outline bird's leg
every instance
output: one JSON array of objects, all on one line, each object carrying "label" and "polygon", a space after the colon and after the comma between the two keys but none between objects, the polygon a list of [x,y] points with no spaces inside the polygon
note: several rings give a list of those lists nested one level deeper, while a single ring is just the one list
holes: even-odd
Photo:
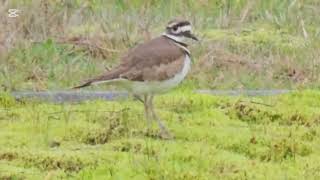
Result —
[{"label": "bird's leg", "polygon": [[156,120],[160,128],[161,132],[161,137],[165,139],[172,139],[173,137],[167,129],[161,120],[156,114],[154,110],[153,103],[153,95],[151,95],[149,101],[149,106],[151,110],[151,114],[153,118],[154,119]]},{"label": "bird's leg", "polygon": [[147,126],[149,132],[151,129],[152,122],[152,118],[150,112],[151,114],[150,109],[151,108],[147,105],[149,105],[150,97],[149,95],[144,95],[143,98],[144,98],[143,100],[141,99],[144,104],[145,116],[145,117],[147,121]]},{"label": "bird's leg", "polygon": [[133,97],[140,101],[142,103],[144,103],[144,100],[141,98],[142,97],[136,94],[133,94]]}]

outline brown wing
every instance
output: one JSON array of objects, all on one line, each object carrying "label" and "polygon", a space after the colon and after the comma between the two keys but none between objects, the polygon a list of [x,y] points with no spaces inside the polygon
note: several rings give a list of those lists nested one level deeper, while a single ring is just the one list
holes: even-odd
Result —
[{"label": "brown wing", "polygon": [[161,81],[172,78],[175,74],[181,71],[183,66],[185,56],[182,56],[178,58],[171,61],[167,61],[166,63],[164,63],[154,65],[146,66],[142,68],[138,67],[140,66],[135,66],[131,68],[127,71],[122,74],[121,73],[121,78],[130,79],[128,80],[135,81]]},{"label": "brown wing", "polygon": [[122,58],[120,65],[116,67],[116,68],[97,77],[90,79],[83,84],[74,88],[79,88],[87,86],[100,81],[105,81],[120,78],[122,78],[134,81],[145,81],[162,80],[169,79],[182,69],[182,67],[186,53],[171,40],[165,37],[161,36],[146,43],[139,45],[128,52],[127,55]]},{"label": "brown wing", "polygon": [[168,79],[174,76],[178,72],[182,69],[183,61],[184,63],[185,54],[184,50],[179,47],[172,41],[165,37],[161,37],[154,39],[147,43],[141,45],[135,48],[124,57],[122,62],[120,66],[127,70],[121,73],[120,77],[134,81],[144,81],[163,80]]}]

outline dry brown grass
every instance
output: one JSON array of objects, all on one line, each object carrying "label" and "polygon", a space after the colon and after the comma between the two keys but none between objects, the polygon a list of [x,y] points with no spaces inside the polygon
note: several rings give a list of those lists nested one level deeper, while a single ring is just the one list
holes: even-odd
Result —
[{"label": "dry brown grass", "polygon": [[[0,2],[0,38],[0,65],[3,67],[0,72],[6,78],[0,78],[2,89],[12,90],[17,89],[33,89],[42,90],[54,87],[69,86],[77,81],[74,77],[88,77],[116,64],[120,56],[138,43],[148,40],[161,33],[166,22],[173,17],[181,16],[190,19],[195,26],[195,31],[202,39],[201,45],[195,44],[192,49],[195,62],[193,71],[189,77],[195,87],[230,88],[287,88],[303,86],[314,86],[320,81],[318,63],[319,65],[319,41],[320,29],[313,24],[319,21],[313,17],[320,13],[317,9],[320,5],[311,0],[302,5],[300,1],[287,5],[284,1],[273,0],[267,3],[244,0],[238,3],[215,1],[202,1],[198,4],[190,0],[186,3],[176,2],[135,2],[122,4],[118,2],[105,3],[84,1],[80,3],[65,1],[55,1],[35,0],[22,2],[5,0]],[[63,72],[63,63],[67,58],[74,65],[73,59],[82,54],[77,67],[69,72]],[[19,18],[7,18],[7,9],[16,7],[21,11]],[[49,71],[47,67],[39,66],[35,61],[40,58],[50,67],[59,65],[61,70],[54,69],[55,74]],[[222,35],[218,32],[208,35],[213,29],[218,29],[228,32]],[[54,49],[51,56],[46,51],[49,46]],[[305,47],[295,48],[300,41]],[[40,53],[35,48],[39,46],[44,48]],[[299,17],[296,21],[294,12],[298,12]],[[88,63],[96,68],[87,69]],[[16,56],[20,53],[31,57]],[[212,36],[220,38],[211,40]],[[54,85],[58,81],[63,83]]]}]

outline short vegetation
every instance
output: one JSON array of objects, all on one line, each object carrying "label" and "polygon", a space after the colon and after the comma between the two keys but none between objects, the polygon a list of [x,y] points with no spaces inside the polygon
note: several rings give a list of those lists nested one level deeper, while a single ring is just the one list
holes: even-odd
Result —
[{"label": "short vegetation", "polygon": [[[320,50],[320,3],[316,0],[271,0],[267,1],[243,0],[198,0],[173,1],[113,0],[108,1],[98,0],[53,1],[37,0],[5,0],[0,2],[0,179],[171,179],[320,179],[319,135],[320,131],[320,93],[316,90],[320,81]],[[175,136],[175,140],[163,140],[159,138],[157,127],[147,134],[142,104],[132,99],[122,99],[115,101],[91,101],[79,103],[63,104],[25,100],[15,100],[9,93],[15,91],[41,91],[66,90],[87,78],[109,69],[116,65],[122,54],[136,45],[162,33],[167,22],[174,17],[183,17],[190,20],[194,26],[194,32],[200,37],[201,41],[190,46],[193,59],[192,71],[180,87],[169,93],[156,98],[156,106],[160,115]],[[235,97],[204,95],[195,93],[195,89],[293,89],[293,93],[266,97]],[[20,9],[19,17],[9,18],[7,10],[11,8]],[[101,85],[87,90],[114,90],[115,88]]]},{"label": "short vegetation", "polygon": [[217,97],[210,95],[198,95],[191,92],[184,92],[176,91],[156,99],[156,105],[161,116],[175,136],[175,140],[163,140],[159,138],[156,124],[152,131],[147,133],[146,124],[143,113],[143,107],[140,102],[131,100],[85,102],[77,104],[55,104],[49,103],[16,101],[9,96],[4,94],[0,96],[0,179],[191,179],[304,179],[320,179],[320,154],[319,150],[320,138],[320,93],[315,91],[295,92],[287,95],[259,98],[233,97]]}]

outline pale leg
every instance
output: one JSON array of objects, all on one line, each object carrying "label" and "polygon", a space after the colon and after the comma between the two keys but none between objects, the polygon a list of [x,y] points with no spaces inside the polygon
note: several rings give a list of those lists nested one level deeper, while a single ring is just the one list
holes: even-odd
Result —
[{"label": "pale leg", "polygon": [[144,102],[143,98],[140,98],[142,97],[136,94],[132,94],[134,95],[132,96],[141,102],[144,103]]},{"label": "pale leg", "polygon": [[143,100],[145,113],[145,117],[147,121],[147,127],[149,132],[151,129],[152,123],[152,119],[151,115],[150,108],[148,105],[148,103],[150,100],[150,96],[148,95],[144,95]]},{"label": "pale leg", "polygon": [[155,119],[157,122],[161,131],[161,137],[165,139],[169,139],[173,138],[172,136],[167,129],[161,120],[156,114],[154,110],[153,103],[153,95],[151,95],[149,100],[149,104],[148,104],[151,110],[151,112],[153,119]]}]

